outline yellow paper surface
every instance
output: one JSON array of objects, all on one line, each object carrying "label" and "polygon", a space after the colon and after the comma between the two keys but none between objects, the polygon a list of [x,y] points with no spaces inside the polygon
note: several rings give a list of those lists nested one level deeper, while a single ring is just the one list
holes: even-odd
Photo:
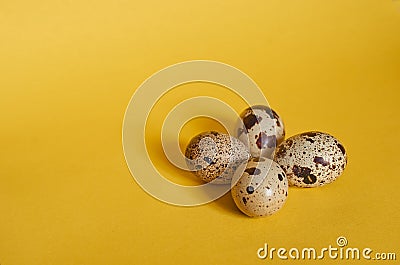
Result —
[{"label": "yellow paper surface", "polygon": [[[395,252],[400,260],[399,198],[400,178],[399,171],[400,1],[379,0],[329,1],[310,0],[294,1],[17,1],[0,2],[0,144],[0,265],[143,264],[267,264],[273,261],[258,259],[256,251],[267,243],[271,247],[294,248],[336,246],[337,237],[346,236],[349,247],[370,248],[377,252]],[[197,207],[177,207],[160,202],[144,192],[131,176],[125,162],[122,147],[122,124],[125,110],[132,95],[142,82],[156,71],[175,63],[196,59],[220,61],[238,68],[251,77],[260,87],[271,105],[283,118],[288,136],[310,130],[324,131],[336,136],[344,145],[348,153],[348,165],[343,175],[334,183],[321,188],[305,189],[290,188],[287,202],[283,209],[271,217],[255,219],[248,218],[237,210],[229,194],[212,203]],[[152,122],[146,134],[150,157],[164,177],[181,184],[198,184],[191,174],[176,169],[163,157],[159,136],[162,119],[176,104],[188,97],[203,95],[220,98],[240,111],[243,103],[223,89],[210,84],[190,84],[178,88],[160,100],[149,117]],[[206,129],[222,130],[221,125],[206,119],[198,119],[184,126],[180,136],[183,143],[195,134]],[[331,264],[336,261],[325,258],[315,264]],[[290,260],[273,259],[274,264],[288,264]],[[381,264],[395,264],[395,261],[385,261]],[[362,261],[347,261],[358,265]]]}]

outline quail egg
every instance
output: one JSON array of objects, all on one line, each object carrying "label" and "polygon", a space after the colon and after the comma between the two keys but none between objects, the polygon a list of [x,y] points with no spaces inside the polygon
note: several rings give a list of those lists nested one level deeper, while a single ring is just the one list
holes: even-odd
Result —
[{"label": "quail egg", "polygon": [[243,174],[238,178],[236,174],[232,181],[232,186],[231,193],[234,201],[238,208],[245,214],[251,217],[266,216],[271,215],[282,208],[288,195],[288,182],[285,173],[277,163],[270,159],[259,157],[261,158],[251,158],[247,164]]},{"label": "quail egg", "polygon": [[206,182],[211,182],[214,184],[230,184],[233,175],[237,168],[243,161],[248,161],[250,154],[246,146],[239,140],[229,135],[213,131],[209,131],[200,134],[196,136],[191,140],[186,149],[185,154],[187,166],[191,170],[201,179]]},{"label": "quail egg", "polygon": [[272,155],[277,145],[284,140],[285,134],[285,128],[282,120],[276,112],[267,106],[257,105],[256,106],[250,107],[244,110],[241,114],[236,127],[237,138],[242,141],[245,145],[249,147],[250,152],[253,157],[268,157],[272,159]]},{"label": "quail egg", "polygon": [[335,137],[323,132],[312,131],[296,135],[287,139],[277,147],[274,160],[285,170],[290,185],[301,187],[316,187],[331,183],[337,179],[343,172],[347,163],[347,155],[344,147]]}]

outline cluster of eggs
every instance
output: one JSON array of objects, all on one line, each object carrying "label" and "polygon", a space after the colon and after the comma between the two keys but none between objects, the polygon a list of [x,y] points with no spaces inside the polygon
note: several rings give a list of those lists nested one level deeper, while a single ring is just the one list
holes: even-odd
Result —
[{"label": "cluster of eggs", "polygon": [[343,146],[336,138],[326,133],[314,131],[302,133],[291,137],[285,140],[285,128],[282,120],[276,112],[269,107],[257,105],[243,111],[236,126],[237,133],[236,137],[212,131],[199,134],[192,139],[186,149],[185,155],[187,159],[187,166],[203,181],[215,184],[232,184],[231,192],[234,202],[241,211],[250,217],[271,215],[283,207],[288,195],[288,186],[307,187],[316,187],[331,183],[341,175],[347,164],[347,155]]}]

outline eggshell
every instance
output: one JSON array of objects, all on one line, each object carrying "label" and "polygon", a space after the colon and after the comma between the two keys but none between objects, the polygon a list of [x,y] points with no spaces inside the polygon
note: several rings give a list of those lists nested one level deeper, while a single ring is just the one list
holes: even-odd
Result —
[{"label": "eggshell", "polygon": [[276,112],[267,106],[257,105],[246,109],[241,113],[239,122],[237,122],[236,129],[238,139],[242,141],[245,145],[249,147],[250,152],[253,157],[267,157],[272,159],[273,153],[277,145],[284,140],[285,134],[285,128],[282,120]]},{"label": "eggshell", "polygon": [[251,217],[256,217],[272,215],[277,211],[282,208],[288,195],[288,182],[285,173],[277,163],[269,159],[260,157],[262,158],[251,158],[247,164],[246,168],[243,174],[237,179],[236,174],[232,183],[235,183],[231,189],[231,193],[234,201],[237,206],[242,212]]},{"label": "eggshell", "polygon": [[301,187],[315,187],[328,184],[336,180],[343,172],[347,164],[347,155],[344,147],[335,137],[323,132],[312,131],[296,135],[287,139],[277,147],[274,160],[285,170],[290,185]]},{"label": "eggshell", "polygon": [[228,135],[213,131],[202,133],[194,137],[187,146],[185,154],[188,167],[201,179],[206,182],[211,182],[214,184],[230,184],[233,175],[237,168],[243,161],[247,161],[251,155],[243,143],[237,139]]}]

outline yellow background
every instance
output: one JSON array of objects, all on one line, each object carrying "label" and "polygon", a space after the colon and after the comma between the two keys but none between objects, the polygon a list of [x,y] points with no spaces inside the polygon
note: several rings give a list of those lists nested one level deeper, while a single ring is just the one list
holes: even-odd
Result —
[{"label": "yellow background", "polygon": [[[369,247],[376,251],[396,252],[400,260],[399,161],[400,15],[400,1],[379,0],[299,1],[125,1],[19,1],[0,1],[0,216],[0,265],[52,264],[266,264],[272,261],[256,259],[256,250],[266,243],[273,247],[321,248],[335,243],[337,236],[346,236],[351,247]],[[289,136],[308,130],[319,130],[331,133],[343,142],[348,152],[349,164],[343,176],[335,183],[316,189],[290,189],[287,203],[281,211],[271,217],[258,219],[247,218],[236,209],[229,194],[219,200],[203,206],[187,208],[168,205],[149,196],[134,181],[124,161],[121,139],[122,123],[125,109],[136,88],[153,73],[171,64],[194,59],[216,60],[235,66],[250,76],[260,86],[270,103],[283,118]],[[197,130],[218,127],[215,123],[204,120],[185,127],[182,137],[186,139]],[[183,181],[181,176],[160,158],[160,170],[169,178]],[[191,90],[217,97],[224,97],[224,92],[208,85],[202,90],[195,84]],[[154,111],[167,112],[175,105],[166,99]],[[154,141],[150,146],[150,152],[156,153],[159,147]],[[275,259],[276,263],[286,264],[290,262]],[[317,264],[333,263],[327,259]]]}]

